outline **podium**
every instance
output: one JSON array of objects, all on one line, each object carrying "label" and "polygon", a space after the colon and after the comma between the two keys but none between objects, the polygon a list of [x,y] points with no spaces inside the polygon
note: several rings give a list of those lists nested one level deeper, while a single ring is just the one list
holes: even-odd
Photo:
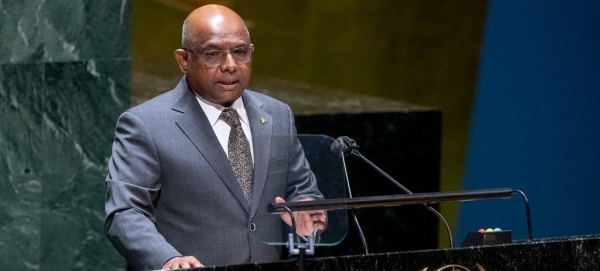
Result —
[{"label": "podium", "polygon": [[[592,235],[557,238],[539,239],[531,242],[527,241],[516,241],[510,244],[449,249],[426,250],[365,255],[356,255],[336,257],[316,258],[307,262],[306,270],[314,270],[341,271],[354,270],[358,271],[367,270],[371,271],[382,270],[413,270],[417,271],[450,270],[472,271],[491,270],[575,270],[582,271],[600,270],[600,235]],[[297,261],[280,261],[280,262],[219,267],[207,267],[196,270],[233,271],[248,271],[252,270],[269,271],[297,270]]]},{"label": "podium", "polygon": [[[444,249],[417,250],[400,252],[378,253],[366,255],[355,255],[307,259],[303,266],[304,270],[418,270],[422,271],[437,270],[588,270],[598,270],[600,266],[600,235],[589,236],[539,239],[532,239],[512,242],[507,244]],[[290,212],[297,210],[315,210],[320,209],[329,210],[363,208],[379,206],[395,206],[409,204],[420,204],[426,202],[439,202],[457,200],[465,200],[491,198],[504,198],[516,191],[509,189],[496,189],[496,190],[464,192],[424,193],[419,194],[347,199],[343,198],[332,198],[319,201],[290,203],[284,203]],[[279,261],[279,262],[203,268],[202,270],[226,270],[230,271],[241,270],[259,270],[263,271],[278,270],[298,270],[300,265],[298,260]],[[315,136],[301,139],[301,141],[321,142],[323,138]],[[322,163],[318,165],[327,165],[326,173],[336,172],[333,168],[334,163]],[[340,235],[334,232],[334,238],[329,238],[327,243],[335,245]],[[278,204],[269,207],[269,212],[279,211]],[[269,244],[284,244],[269,239]],[[307,148],[307,155],[310,156],[311,148]],[[314,153],[323,154],[322,150]],[[315,170],[316,175],[320,170]]]},{"label": "podium", "polygon": [[[307,260],[303,267],[306,270],[416,270],[422,271],[441,270],[588,270],[600,270],[600,235],[524,240],[500,245],[488,245],[459,248],[418,250],[332,257],[319,257]],[[434,202],[440,202],[444,200],[464,199],[465,193],[443,193],[374,197],[365,201],[359,198],[351,199],[334,199],[311,203],[297,203],[304,208],[312,208],[308,205],[327,203],[329,210],[350,207],[354,208],[369,207],[375,197],[379,203],[383,202],[394,207],[394,202],[400,198],[405,203],[419,203],[437,198]],[[298,270],[300,263],[296,259],[278,262],[219,267],[208,267],[201,270],[226,270],[230,271],[243,270],[259,270],[263,271],[278,270]],[[500,189],[491,193],[490,198],[498,196],[505,197],[507,193],[512,193],[510,189]],[[326,172],[331,173],[332,163],[320,163],[329,165]],[[294,203],[285,204],[293,210]],[[477,198],[481,198],[481,193],[474,193]],[[312,206],[318,209],[323,206]],[[307,138],[314,142],[317,140]],[[531,239],[531,227],[529,230]]]}]

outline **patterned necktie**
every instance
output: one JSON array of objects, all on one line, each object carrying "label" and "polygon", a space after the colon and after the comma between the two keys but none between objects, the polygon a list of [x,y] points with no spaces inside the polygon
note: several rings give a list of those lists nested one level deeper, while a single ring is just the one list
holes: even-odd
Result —
[{"label": "patterned necktie", "polygon": [[253,175],[253,165],[250,147],[249,143],[242,129],[237,111],[231,108],[225,108],[219,118],[228,124],[231,128],[228,141],[228,159],[238,182],[248,203],[249,203],[252,195]]}]

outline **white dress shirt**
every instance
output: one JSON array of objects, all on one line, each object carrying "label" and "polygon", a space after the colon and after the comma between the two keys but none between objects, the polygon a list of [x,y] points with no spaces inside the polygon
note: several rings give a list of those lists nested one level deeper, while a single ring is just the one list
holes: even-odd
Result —
[{"label": "white dress shirt", "polygon": [[[225,122],[219,118],[220,115],[225,108],[224,106],[210,102],[195,93],[195,95],[201,107],[208,119],[216,135],[218,140],[226,154],[228,157],[228,143],[231,127]],[[251,152],[252,160],[254,160],[254,156],[252,136],[248,118],[241,95],[232,105],[231,108],[236,110],[240,118],[240,122],[245,135],[249,143]]]}]

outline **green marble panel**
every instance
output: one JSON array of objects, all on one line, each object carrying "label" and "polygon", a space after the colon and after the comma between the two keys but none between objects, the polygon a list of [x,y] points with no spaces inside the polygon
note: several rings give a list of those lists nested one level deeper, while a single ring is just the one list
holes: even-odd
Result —
[{"label": "green marble panel", "polygon": [[13,63],[43,61],[75,61],[93,58],[103,59],[110,58],[128,58],[130,54],[129,49],[130,29],[129,19],[130,13],[129,9],[130,3],[126,0],[30,0],[12,1],[0,0],[0,63]]},{"label": "green marble panel", "polygon": [[41,243],[41,227],[42,221],[41,214],[42,182],[39,175],[29,174],[14,175],[2,174],[0,177],[0,269],[5,270],[39,270],[41,257],[40,253]]},{"label": "green marble panel", "polygon": [[107,173],[107,164],[114,135],[114,126],[119,114],[129,107],[129,75],[130,65],[129,52],[130,2],[125,0],[35,0],[13,1],[0,0],[0,270],[124,270],[125,263],[104,235],[103,229],[105,186],[104,180]]},{"label": "green marble panel", "polygon": [[114,124],[120,113],[128,108],[129,60],[89,60],[81,62],[10,64],[0,65],[0,122],[2,126],[0,133],[0,223],[0,269],[5,270],[13,264],[20,270],[57,270],[68,266],[78,270],[105,270],[124,268],[124,262],[104,236],[103,227],[106,166],[114,133]]}]

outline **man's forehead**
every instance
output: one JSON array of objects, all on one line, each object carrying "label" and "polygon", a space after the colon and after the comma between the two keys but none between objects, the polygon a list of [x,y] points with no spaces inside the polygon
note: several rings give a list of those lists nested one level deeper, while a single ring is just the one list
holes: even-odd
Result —
[{"label": "man's forehead", "polygon": [[226,33],[239,32],[243,32],[247,31],[245,24],[241,18],[235,14],[228,14],[217,13],[213,14],[208,14],[192,16],[192,18],[188,18],[190,26],[200,32],[219,32]]},{"label": "man's forehead", "polygon": [[225,17],[221,14],[216,14],[211,16],[206,19],[206,22],[210,28],[218,28],[222,26],[225,22]]}]

